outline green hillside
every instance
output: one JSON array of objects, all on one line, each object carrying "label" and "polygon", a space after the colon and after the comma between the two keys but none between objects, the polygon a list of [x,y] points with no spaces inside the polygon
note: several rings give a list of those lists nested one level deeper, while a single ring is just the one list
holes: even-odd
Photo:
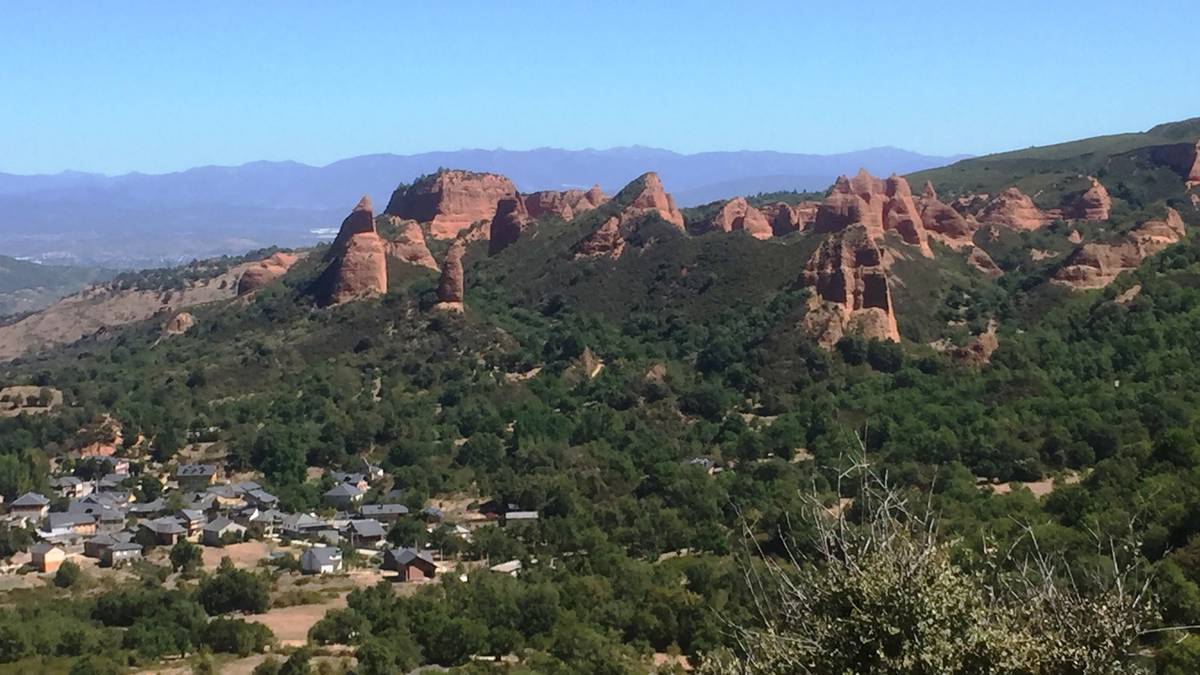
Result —
[{"label": "green hillside", "polygon": [[112,277],[114,273],[108,270],[54,265],[44,265],[0,255],[0,316],[32,311],[42,308],[59,298],[77,291],[87,284],[105,280]]},{"label": "green hillside", "polygon": [[1062,196],[1086,187],[1085,176],[1095,176],[1102,181],[1114,196],[1140,207],[1159,200],[1180,196],[1179,169],[1172,160],[1177,151],[1190,149],[1200,137],[1200,117],[1161,125],[1144,132],[1099,137],[990,155],[964,160],[949,166],[915,173],[907,177],[917,190],[926,181],[932,181],[943,196],[951,196],[979,192],[994,194],[1014,184],[1044,207],[1056,207]]}]

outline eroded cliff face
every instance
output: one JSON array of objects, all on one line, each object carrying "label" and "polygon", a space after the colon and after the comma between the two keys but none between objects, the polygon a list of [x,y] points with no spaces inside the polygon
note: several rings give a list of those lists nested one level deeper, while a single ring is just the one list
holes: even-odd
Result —
[{"label": "eroded cliff face", "polygon": [[459,170],[445,170],[423,177],[407,189],[394,193],[385,213],[425,224],[435,239],[453,239],[462,231],[481,221],[491,222],[500,198],[516,196],[517,189],[507,177],[496,174],[471,172]]},{"label": "eroded cliff face", "polygon": [[569,221],[581,214],[598,207],[607,202],[608,198],[604,195],[599,186],[595,185],[587,191],[577,190],[553,191],[539,191],[524,196],[524,207],[528,216],[535,219],[550,215],[556,216],[564,220]]},{"label": "eroded cliff face", "polygon": [[880,240],[886,231],[895,231],[904,242],[913,246],[925,257],[932,257],[927,234],[920,211],[913,198],[910,186],[904,178],[894,175],[886,180],[875,178],[863,169],[853,178],[839,177],[830,194],[817,210],[814,229],[819,232],[837,232],[854,223],[862,223],[871,239]]},{"label": "eroded cliff face", "polygon": [[419,224],[412,220],[404,220],[396,216],[384,216],[394,231],[385,241],[386,250],[388,255],[406,263],[437,271],[439,267],[429,249],[423,232]]},{"label": "eroded cliff face", "polygon": [[923,223],[930,237],[956,250],[960,250],[973,244],[973,236],[979,225],[972,217],[965,216],[956,209],[940,200],[932,183],[926,182],[921,196],[917,202]]},{"label": "eroded cliff face", "polygon": [[490,224],[488,239],[489,243],[489,255],[495,255],[517,241],[525,230],[529,223],[531,218],[526,208],[527,201],[518,196],[507,197],[500,200],[495,214]]},{"label": "eroded cliff face", "polygon": [[376,231],[370,197],[364,196],[343,223],[336,238],[327,255],[329,265],[317,284],[318,301],[323,305],[334,305],[387,292],[387,281],[386,246]]},{"label": "eroded cliff face", "polygon": [[1104,221],[1109,219],[1112,206],[1112,200],[1106,188],[1095,177],[1088,177],[1090,184],[1088,188],[1079,194],[1069,197],[1060,212],[1063,220]]},{"label": "eroded cliff face", "polygon": [[1055,283],[1079,290],[1102,288],[1110,283],[1121,273],[1135,269],[1145,259],[1182,240],[1186,233],[1184,224],[1177,211],[1168,207],[1165,219],[1147,221],[1138,225],[1113,243],[1089,243],[1078,247],[1065,261],[1052,280]]},{"label": "eroded cliff face", "polygon": [[[684,232],[684,220],[673,199],[665,190],[657,174],[649,172],[634,180],[621,191],[622,200],[629,196],[628,203],[617,215],[609,217],[596,229],[574,246],[573,251],[575,259],[603,257],[617,259],[622,255],[626,245],[625,237],[632,228],[636,227],[649,216],[656,216],[679,230]],[[630,190],[636,190],[636,194],[628,195]]]},{"label": "eroded cliff face", "polygon": [[803,201],[793,206],[783,202],[777,202],[763,206],[759,209],[771,225],[774,236],[779,237],[796,232],[800,232],[812,227],[815,222],[820,202],[810,201]]},{"label": "eroded cliff face", "polygon": [[1049,222],[1050,217],[1038,208],[1028,196],[1015,187],[1010,187],[986,204],[977,217],[982,224],[1001,226],[1016,230],[1035,230]]},{"label": "eroded cliff face", "polygon": [[828,236],[806,264],[803,281],[815,291],[801,326],[804,332],[826,348],[833,347],[844,335],[857,335],[870,339],[900,341],[891,294],[889,276],[884,263],[883,254],[866,225],[856,223]]}]

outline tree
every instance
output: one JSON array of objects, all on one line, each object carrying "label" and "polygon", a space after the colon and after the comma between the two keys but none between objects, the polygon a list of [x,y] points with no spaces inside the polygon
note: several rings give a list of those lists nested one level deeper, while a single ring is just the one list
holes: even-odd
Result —
[{"label": "tree", "polygon": [[188,575],[195,573],[203,564],[203,557],[201,548],[182,538],[170,549],[169,558],[173,570]]},{"label": "tree", "polygon": [[96,655],[91,655],[77,659],[72,665],[68,675],[118,675],[124,671],[124,668],[119,665],[108,657]]},{"label": "tree", "polygon": [[229,558],[223,558],[217,573],[202,580],[196,592],[197,599],[210,616],[238,611],[246,613],[258,613],[266,611],[269,605],[269,583],[263,577],[248,571],[235,568]]},{"label": "tree", "polygon": [[32,535],[26,529],[13,527],[6,523],[0,525],[0,558],[6,558],[11,556],[18,552],[28,549],[32,543]]},{"label": "tree", "polygon": [[52,582],[59,588],[70,588],[74,586],[83,579],[83,574],[82,570],[78,564],[69,560],[63,562],[58,569]]},{"label": "tree", "polygon": [[270,630],[261,623],[247,622],[241,619],[233,619],[218,617],[208,623],[204,631],[203,642],[215,652],[230,653],[246,656],[252,653],[262,652],[272,641],[273,636]]}]

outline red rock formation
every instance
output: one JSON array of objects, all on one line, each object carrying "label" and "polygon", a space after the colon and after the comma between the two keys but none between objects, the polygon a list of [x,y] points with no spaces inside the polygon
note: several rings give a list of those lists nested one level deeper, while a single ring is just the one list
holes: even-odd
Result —
[{"label": "red rock formation", "polygon": [[1185,235],[1185,226],[1180,216],[1174,209],[1168,208],[1166,218],[1160,221],[1149,221],[1139,224],[1113,243],[1088,243],[1077,248],[1066,260],[1053,279],[1056,283],[1080,290],[1104,287],[1122,273],[1136,268],[1145,259],[1180,241]]},{"label": "red rock formation", "polygon": [[[526,211],[525,202],[518,196],[502,198],[498,203],[496,213],[490,225],[489,236],[489,255],[495,255],[505,248],[518,240],[530,220],[530,216]],[[568,212],[571,207],[567,206]]]},{"label": "red rock formation", "polygon": [[396,216],[387,216],[388,221],[395,231],[393,235],[385,241],[388,255],[404,262],[437,271],[439,267],[428,247],[422,229],[416,221],[410,220],[403,220]]},{"label": "red rock formation", "polygon": [[821,232],[836,232],[853,223],[862,223],[873,239],[881,239],[886,230],[896,231],[906,243],[916,246],[926,258],[932,256],[921,216],[912,196],[910,187],[905,179],[894,175],[885,181],[873,177],[863,169],[853,178],[839,177],[831,193],[818,209],[814,228]]},{"label": "red rock formation", "polygon": [[745,199],[739,196],[726,202],[701,228],[705,231],[720,231],[725,232],[744,231],[757,239],[769,239],[773,234],[773,229],[771,224],[761,211],[749,205]]},{"label": "red rock formation", "polygon": [[999,346],[999,342],[996,332],[996,327],[993,322],[985,332],[976,336],[964,346],[951,350],[950,355],[956,360],[967,365],[980,366],[987,364],[991,356]]},{"label": "red rock formation", "polygon": [[438,302],[434,309],[449,311],[464,312],[464,274],[462,260],[465,253],[465,242],[461,239],[457,239],[451,246],[443,263],[442,272],[437,291]]},{"label": "red rock formation", "polygon": [[1078,230],[1073,229],[1068,236],[1068,241],[1072,243],[1077,244],[1082,242],[1082,236]]},{"label": "red rock formation", "polygon": [[654,214],[683,232],[684,226],[684,220],[671,195],[666,193],[660,179],[656,173],[648,172],[635,180],[634,185],[640,181],[641,190],[632,201],[622,212],[622,222],[628,222],[647,215]]},{"label": "red rock formation", "polygon": [[607,199],[597,184],[587,191],[577,190],[535,192],[525,196],[524,205],[529,217],[537,219],[547,215],[553,215],[568,221],[582,213],[602,205]]},{"label": "red rock formation", "polygon": [[319,301],[326,305],[333,305],[372,295],[386,293],[387,287],[386,246],[376,232],[370,199],[365,195],[344,222],[327,256],[331,263],[318,282]]},{"label": "red rock formation", "polygon": [[917,247],[925,257],[933,257],[932,251],[929,246],[925,227],[918,209],[913,199],[911,189],[907,180],[894,174],[884,182],[884,192],[887,197],[884,207],[884,215],[883,222],[885,230],[896,231],[906,243]]},{"label": "red rock formation", "polygon": [[501,198],[515,196],[516,188],[508,178],[495,174],[470,172],[458,170],[445,170],[422,178],[402,192],[393,194],[386,213],[428,224],[431,236],[440,239],[451,239],[478,221],[490,221],[494,215],[497,203]]},{"label": "red rock formation", "polygon": [[815,222],[820,203],[812,201],[803,201],[795,205],[790,205],[783,202],[777,202],[760,207],[759,209],[770,223],[774,236],[784,236],[791,233],[802,231],[812,226]]},{"label": "red rock formation", "polygon": [[1075,220],[1098,221],[1108,220],[1112,203],[1107,189],[1094,177],[1089,177],[1090,187],[1086,190],[1070,199],[1063,209],[1062,214],[1065,218]]},{"label": "red rock formation", "polygon": [[[628,203],[617,215],[607,218],[602,225],[587,236],[574,247],[574,258],[610,257],[615,259],[620,257],[625,247],[624,234],[630,229],[638,226],[647,216],[655,215],[683,232],[684,220],[671,195],[665,192],[658,175],[650,171],[623,188],[619,196],[623,203]],[[630,195],[636,189],[636,194]]]},{"label": "red rock formation", "polygon": [[[869,191],[875,184],[874,180],[860,172],[854,182],[844,176],[838,178],[829,194],[818,209],[813,229],[819,232],[837,232],[854,223],[862,223],[873,238],[882,237],[883,227],[883,208],[884,202],[882,186],[878,193]],[[864,187],[869,189],[865,192],[861,191]]]},{"label": "red rock formation", "polygon": [[804,275],[805,283],[815,291],[802,325],[803,330],[825,347],[831,347],[845,335],[854,334],[872,339],[900,341],[890,291],[890,286],[881,251],[865,224],[856,223],[828,237],[808,261]]},{"label": "red rock formation", "polygon": [[973,219],[966,217],[950,206],[940,201],[932,183],[926,182],[918,204],[923,224],[929,234],[948,246],[957,250],[970,246],[977,226]]},{"label": "red rock formation", "polygon": [[256,292],[282,276],[296,263],[299,257],[292,254],[281,252],[276,252],[270,256],[246,268],[238,281],[237,294],[240,297]]},{"label": "red rock formation", "polygon": [[1023,194],[1017,187],[1010,187],[990,202],[984,208],[979,217],[980,222],[984,224],[1005,226],[1017,230],[1033,230],[1039,228],[1048,222],[1048,216],[1039,209],[1027,195]]}]

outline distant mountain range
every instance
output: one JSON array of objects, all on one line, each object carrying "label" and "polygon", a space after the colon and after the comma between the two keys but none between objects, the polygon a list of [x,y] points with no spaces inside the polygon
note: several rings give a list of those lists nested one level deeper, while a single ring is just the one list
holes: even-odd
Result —
[{"label": "distant mountain range", "polygon": [[832,155],[797,154],[763,151],[684,153],[638,146],[601,150],[466,150],[403,155],[382,154],[354,157],[318,167],[292,162],[253,162],[236,167],[210,166],[157,175],[134,173],[116,176],[76,172],[32,176],[0,174],[0,249],[8,254],[44,261],[124,267],[136,267],[184,261],[191,258],[239,252],[268,245],[305,245],[318,240],[312,229],[336,227],[347,209],[365,192],[377,203],[385,203],[396,186],[442,167],[494,172],[508,176],[523,191],[599,185],[610,194],[646,170],[656,170],[682,207],[738,195],[781,190],[822,190],[841,174],[864,168],[878,175],[901,174],[946,165],[964,157],[929,156],[889,147]]}]

